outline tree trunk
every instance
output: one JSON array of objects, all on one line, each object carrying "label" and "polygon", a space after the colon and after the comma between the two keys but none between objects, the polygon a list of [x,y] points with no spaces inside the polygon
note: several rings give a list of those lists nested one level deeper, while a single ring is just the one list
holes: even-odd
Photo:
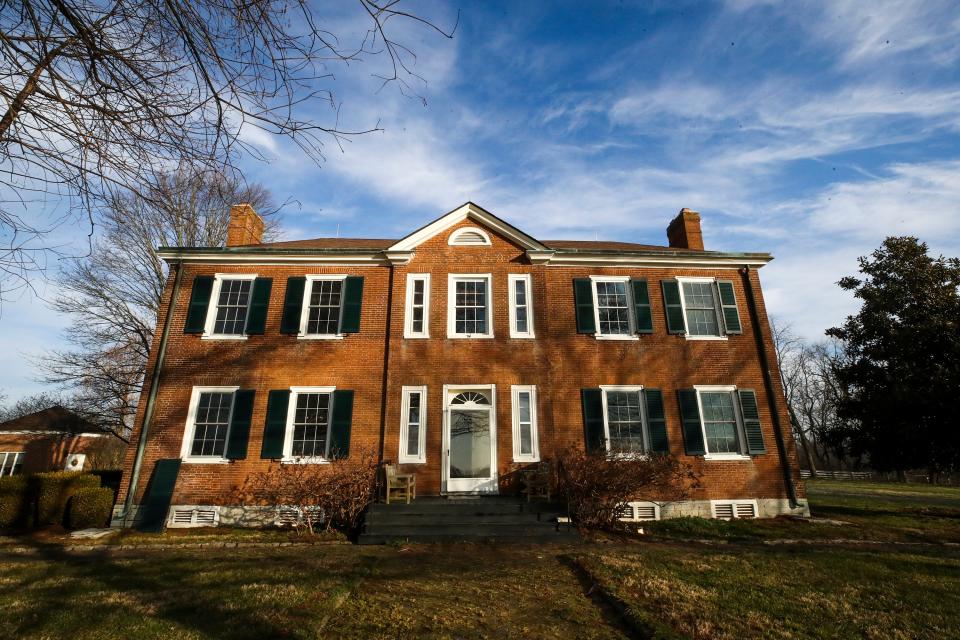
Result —
[{"label": "tree trunk", "polygon": [[19,116],[28,98],[36,92],[41,75],[69,42],[68,41],[48,52],[39,62],[21,89],[11,102],[7,111],[0,120],[0,140],[4,139],[8,130]]}]

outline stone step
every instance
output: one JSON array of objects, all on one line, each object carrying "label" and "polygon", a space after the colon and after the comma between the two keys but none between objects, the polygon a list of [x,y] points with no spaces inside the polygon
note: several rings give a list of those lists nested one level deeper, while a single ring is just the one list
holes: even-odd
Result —
[{"label": "stone step", "polygon": [[365,518],[365,523],[388,524],[402,524],[406,523],[418,525],[458,523],[524,523],[555,522],[560,513],[466,513],[448,512],[418,513],[384,512],[369,512]]},{"label": "stone step", "polygon": [[359,536],[358,544],[386,544],[407,542],[428,544],[437,543],[468,542],[485,542],[519,544],[539,544],[560,543],[571,544],[581,542],[581,537],[574,531],[555,531],[549,530],[532,533],[517,534],[503,531],[495,533],[478,533],[466,531],[460,531],[452,533],[423,532],[399,534],[394,533],[386,534],[369,534],[365,533]]}]

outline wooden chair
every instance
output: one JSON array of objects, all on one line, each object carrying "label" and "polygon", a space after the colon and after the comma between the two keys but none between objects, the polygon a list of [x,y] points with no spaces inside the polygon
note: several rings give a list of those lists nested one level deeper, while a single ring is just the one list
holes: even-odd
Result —
[{"label": "wooden chair", "polygon": [[386,485],[386,504],[390,504],[391,498],[405,500],[406,504],[409,504],[411,500],[416,498],[416,476],[413,474],[398,474],[396,465],[388,464],[384,466]]},{"label": "wooden chair", "polygon": [[522,492],[526,497],[528,503],[534,498],[545,498],[548,502],[551,498],[551,468],[549,463],[542,463],[536,467],[528,470],[523,473],[522,478],[523,487]]}]

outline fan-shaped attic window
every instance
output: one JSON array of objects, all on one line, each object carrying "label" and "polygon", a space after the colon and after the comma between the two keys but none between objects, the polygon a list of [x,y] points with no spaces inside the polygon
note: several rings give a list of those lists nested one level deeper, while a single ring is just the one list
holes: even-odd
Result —
[{"label": "fan-shaped attic window", "polygon": [[490,402],[486,395],[479,392],[469,391],[467,392],[460,393],[451,400],[451,405],[467,405],[471,404],[482,405],[489,405]]},{"label": "fan-shaped attic window", "polygon": [[449,245],[454,246],[491,246],[491,241],[489,235],[484,231],[478,228],[472,227],[464,227],[451,234],[449,238]]}]

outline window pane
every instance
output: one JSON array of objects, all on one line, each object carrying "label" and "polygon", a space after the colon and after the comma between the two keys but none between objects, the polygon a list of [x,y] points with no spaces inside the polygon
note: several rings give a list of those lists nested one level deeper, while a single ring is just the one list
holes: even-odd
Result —
[{"label": "window pane", "polygon": [[244,334],[250,291],[252,284],[251,280],[224,279],[221,284],[217,305],[216,316],[213,329],[213,334],[234,335]]},{"label": "window pane", "polygon": [[328,439],[330,393],[298,393],[296,400],[296,406],[293,425],[293,432],[291,453],[292,457],[324,457],[328,454],[326,450]]},{"label": "window pane", "polygon": [[520,454],[529,456],[532,452],[532,431],[531,408],[531,394],[528,392],[519,392],[517,398],[517,407],[519,434]]},{"label": "window pane", "polygon": [[191,445],[190,456],[210,456],[223,457],[233,398],[233,392],[205,392],[200,394],[195,418],[193,440]]},{"label": "window pane", "polygon": [[713,291],[714,285],[708,282],[683,282],[684,303],[687,323],[687,329],[690,335],[720,335]]},{"label": "window pane", "polygon": [[610,441],[610,451],[617,453],[644,452],[642,416],[640,405],[640,393],[636,391],[607,391],[606,395],[607,401],[607,413]]},{"label": "window pane", "polygon": [[701,398],[704,426],[707,439],[707,449],[709,453],[739,453],[738,432],[735,412],[733,402],[733,394],[728,392],[702,392]]},{"label": "window pane", "polygon": [[308,319],[306,333],[310,334],[329,335],[337,334],[339,328],[342,285],[342,280],[314,280],[312,285],[309,303]]},{"label": "window pane", "polygon": [[421,394],[418,392],[410,392],[408,403],[407,432],[407,455],[412,456],[418,456],[420,448],[420,428],[421,420],[420,416],[421,406]]},{"label": "window pane", "polygon": [[598,316],[599,320],[599,333],[604,334],[630,334],[629,309],[625,282],[597,282],[596,287]]},{"label": "window pane", "polygon": [[487,332],[487,315],[486,282],[482,280],[457,280],[455,284],[455,334],[483,334]]},{"label": "window pane", "polygon": [[515,314],[515,324],[516,332],[521,333],[528,333],[528,326],[527,289],[525,280],[514,280],[513,284],[515,288],[514,292]]}]

